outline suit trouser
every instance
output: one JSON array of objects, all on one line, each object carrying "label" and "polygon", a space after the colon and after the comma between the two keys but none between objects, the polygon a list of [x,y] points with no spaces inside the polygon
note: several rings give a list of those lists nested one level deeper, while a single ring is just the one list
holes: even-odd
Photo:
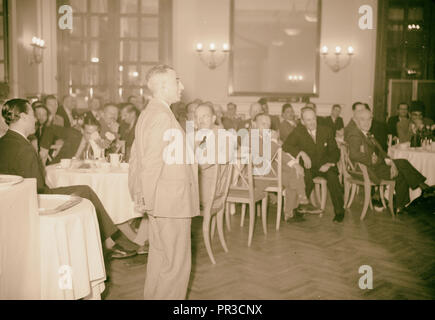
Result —
[{"label": "suit trouser", "polygon": [[50,189],[50,194],[58,194],[69,195],[73,194],[91,201],[95,208],[100,230],[100,234],[102,242],[113,235],[118,229],[114,224],[97,195],[95,193],[89,186],[85,185],[79,185],[75,186],[71,186]]},{"label": "suit trouser", "polygon": [[[398,170],[398,175],[395,179],[396,183],[395,187],[396,197],[396,206],[400,208],[405,206],[409,203],[410,199],[409,194],[409,188],[414,189],[418,188],[420,184],[425,182],[426,178],[405,159],[395,159],[393,161],[396,166]],[[391,167],[386,165],[378,166],[375,170],[376,175],[381,179],[391,179]]]},{"label": "suit trouser", "polygon": [[304,170],[305,176],[306,193],[309,198],[313,190],[314,186],[313,178],[319,176],[325,178],[327,181],[327,186],[334,208],[335,214],[340,214],[344,213],[344,192],[338,178],[338,170],[336,166],[332,166],[334,167],[330,167],[328,171],[324,173],[319,171],[313,168]]},{"label": "suit trouser", "polygon": [[146,278],[144,292],[144,299],[155,300],[178,300],[185,299],[190,276],[191,266],[191,218],[165,218],[155,217],[149,214],[149,249]]}]

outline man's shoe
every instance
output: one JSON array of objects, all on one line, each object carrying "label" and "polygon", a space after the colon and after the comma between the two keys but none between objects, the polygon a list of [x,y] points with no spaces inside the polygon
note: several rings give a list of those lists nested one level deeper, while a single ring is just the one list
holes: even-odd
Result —
[{"label": "man's shoe", "polygon": [[110,249],[112,251],[112,255],[111,253],[110,258],[115,259],[123,259],[132,257],[136,255],[138,253],[134,250],[127,250],[121,247],[120,245],[116,244]]},{"label": "man's shoe", "polygon": [[287,223],[300,222],[307,220],[304,218],[304,214],[298,211],[296,211],[293,217],[287,220]]},{"label": "man's shoe", "polygon": [[335,214],[333,221],[334,222],[341,223],[343,221],[344,217],[344,213],[340,213],[342,214]]},{"label": "man's shoe", "polygon": [[320,213],[322,212],[322,210],[316,207],[309,203],[307,204],[300,204],[297,209],[297,210],[301,212],[313,214]]},{"label": "man's shoe", "polygon": [[285,212],[284,215],[284,221],[288,221],[290,219],[294,217],[293,210],[289,212]]}]

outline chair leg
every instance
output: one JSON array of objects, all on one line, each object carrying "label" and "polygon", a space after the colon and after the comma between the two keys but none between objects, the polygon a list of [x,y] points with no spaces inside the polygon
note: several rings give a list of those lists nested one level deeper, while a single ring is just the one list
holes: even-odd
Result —
[{"label": "chair leg", "polygon": [[373,211],[373,205],[372,201],[371,192],[372,190],[370,186],[370,197],[369,206],[372,211]]},{"label": "chair leg", "polygon": [[384,197],[385,185],[382,185],[379,187],[379,191],[382,204],[384,209],[387,207],[385,201]]},{"label": "chair leg", "polygon": [[255,212],[256,204],[252,202],[252,203],[249,204],[249,214],[250,218],[249,223],[248,244],[248,247],[250,247],[252,242],[253,234],[254,230],[255,218]]},{"label": "chair leg", "polygon": [[240,226],[242,227],[244,226],[244,222],[246,210],[246,204],[244,203],[242,204],[241,213],[241,219]]},{"label": "chair leg", "polygon": [[352,184],[351,187],[351,192],[349,201],[347,205],[347,208],[351,208],[350,207],[353,202],[355,195],[355,194],[357,190],[357,186],[356,184]]},{"label": "chair leg", "polygon": [[326,183],[322,183],[321,188],[321,210],[324,211],[326,206],[327,194],[327,185]]},{"label": "chair leg", "polygon": [[364,218],[367,212],[369,205],[369,204],[371,201],[371,189],[370,185],[365,185],[364,188],[364,203],[363,208],[360,219],[362,221]]},{"label": "chair leg", "polygon": [[310,200],[314,207],[315,206],[317,205],[317,203],[315,195],[315,191],[314,188],[310,195]]},{"label": "chair leg", "polygon": [[210,236],[210,223],[211,217],[209,216],[204,216],[203,221],[203,236],[207,252],[212,263],[215,264],[216,264],[211,247]]},{"label": "chair leg", "polygon": [[267,208],[268,200],[267,195],[261,202],[262,219],[263,231],[266,236],[267,234]]},{"label": "chair leg", "polygon": [[226,205],[225,216],[225,220],[228,232],[229,231],[231,231],[231,227],[230,214],[230,203],[227,202]]},{"label": "chair leg", "polygon": [[344,208],[347,208],[348,207],[347,204],[349,200],[350,190],[351,184],[345,181],[344,182]]},{"label": "chair leg", "polygon": [[280,226],[281,217],[282,211],[283,193],[282,191],[280,192],[278,192],[277,209],[276,226],[276,230],[279,230]]},{"label": "chair leg", "polygon": [[321,184],[317,183],[315,185],[315,191],[317,203],[319,203],[320,207],[321,207],[322,200],[321,195]]},{"label": "chair leg", "polygon": [[228,252],[228,250],[224,236],[223,227],[223,214],[224,214],[223,210],[222,210],[218,212],[216,217],[217,221],[217,228],[220,241],[223,248],[225,252]]},{"label": "chair leg", "polygon": [[261,215],[261,205],[260,204],[256,204],[256,207],[257,217],[260,217]]},{"label": "chair leg", "polygon": [[236,213],[236,208],[235,203],[231,203],[230,206],[230,213],[231,215],[235,215]]},{"label": "chair leg", "polygon": [[393,219],[395,218],[394,209],[393,199],[393,195],[395,187],[395,182],[393,182],[393,183],[389,185],[389,190],[388,199],[389,205],[388,203],[389,209]]},{"label": "chair leg", "polygon": [[216,215],[214,215],[211,219],[211,239],[213,239],[215,234],[216,226]]}]

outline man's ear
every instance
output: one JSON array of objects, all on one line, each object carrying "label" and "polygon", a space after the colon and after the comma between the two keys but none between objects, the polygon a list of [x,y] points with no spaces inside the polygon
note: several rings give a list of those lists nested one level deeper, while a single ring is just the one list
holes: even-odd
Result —
[{"label": "man's ear", "polygon": [[212,117],[212,121],[214,124],[217,118],[216,115],[213,115]]}]

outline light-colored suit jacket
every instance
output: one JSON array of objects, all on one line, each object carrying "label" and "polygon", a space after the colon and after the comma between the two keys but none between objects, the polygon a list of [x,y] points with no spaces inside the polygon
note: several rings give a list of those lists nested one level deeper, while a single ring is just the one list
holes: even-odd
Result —
[{"label": "light-colored suit jacket", "polygon": [[[143,198],[147,213],[156,217],[179,218],[187,218],[199,215],[198,168],[198,164],[187,164],[186,159],[186,135],[170,109],[160,100],[152,99],[145,110],[139,116],[135,130],[135,138],[132,148],[129,163],[129,188],[132,198]],[[174,145],[173,139],[169,141],[164,140],[165,131],[176,129],[182,137],[182,145],[176,146],[182,148],[183,164],[169,164],[164,161],[164,153],[170,149],[170,145]]]}]

